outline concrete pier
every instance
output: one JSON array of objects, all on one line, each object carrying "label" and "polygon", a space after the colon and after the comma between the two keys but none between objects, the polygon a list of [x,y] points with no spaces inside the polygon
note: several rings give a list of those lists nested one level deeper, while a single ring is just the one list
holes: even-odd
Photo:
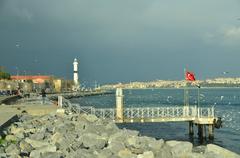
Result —
[{"label": "concrete pier", "polygon": [[189,135],[194,135],[194,129],[193,124],[194,126],[193,121],[189,121]]},{"label": "concrete pier", "polygon": [[214,139],[214,128],[213,124],[209,124],[208,127],[208,135],[209,139],[212,139],[210,140]]}]

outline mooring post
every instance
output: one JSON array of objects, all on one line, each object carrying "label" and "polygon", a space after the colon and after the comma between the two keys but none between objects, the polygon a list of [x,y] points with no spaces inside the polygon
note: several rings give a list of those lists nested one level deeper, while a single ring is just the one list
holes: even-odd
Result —
[{"label": "mooring post", "polygon": [[201,140],[203,137],[203,126],[200,124],[198,124],[198,135]]},{"label": "mooring post", "polygon": [[189,121],[189,135],[194,135],[193,122],[194,121]]},{"label": "mooring post", "polygon": [[205,140],[206,136],[206,125],[204,125],[206,124],[202,125],[202,129],[203,131],[202,134],[203,132],[203,137]]},{"label": "mooring post", "polygon": [[208,127],[209,140],[210,139],[214,139],[214,131],[213,124],[209,124]]},{"label": "mooring post", "polygon": [[116,91],[116,121],[119,122],[123,122],[123,92],[122,88],[117,88]]}]

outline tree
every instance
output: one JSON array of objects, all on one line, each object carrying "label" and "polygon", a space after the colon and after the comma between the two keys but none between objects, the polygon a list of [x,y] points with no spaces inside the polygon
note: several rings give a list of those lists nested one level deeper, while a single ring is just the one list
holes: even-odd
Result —
[{"label": "tree", "polygon": [[9,73],[5,72],[3,67],[0,67],[0,79],[8,79],[9,80],[11,76]]}]

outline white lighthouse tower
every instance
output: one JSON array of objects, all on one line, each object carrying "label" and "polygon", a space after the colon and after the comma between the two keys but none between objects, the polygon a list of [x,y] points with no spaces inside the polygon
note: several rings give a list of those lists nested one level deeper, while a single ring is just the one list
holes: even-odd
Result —
[{"label": "white lighthouse tower", "polygon": [[74,85],[73,90],[77,91],[78,89],[79,91],[80,85],[78,79],[78,62],[76,58],[75,57],[73,64],[73,71],[74,69],[73,77]]}]

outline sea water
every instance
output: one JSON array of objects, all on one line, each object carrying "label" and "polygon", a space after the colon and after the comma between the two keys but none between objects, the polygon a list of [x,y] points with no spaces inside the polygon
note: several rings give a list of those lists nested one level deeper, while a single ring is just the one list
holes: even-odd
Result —
[{"label": "sea water", "polygon": [[[214,131],[215,137],[213,141],[207,141],[201,142],[198,140],[196,126],[195,127],[195,132],[194,137],[189,137],[188,132],[188,122],[157,123],[137,123],[119,124],[118,126],[121,128],[126,128],[139,131],[141,135],[149,136],[154,137],[158,139],[171,140],[178,140],[191,141],[194,145],[198,145],[210,143],[213,143],[233,151],[240,154],[240,88],[199,88],[199,103],[200,107],[210,107],[214,106],[216,111],[216,116],[221,117],[223,121],[223,127]],[[184,103],[184,89],[140,89],[136,90],[130,89],[132,90],[124,90],[124,107],[146,107],[177,106],[182,106]],[[92,106],[96,108],[115,108],[115,95],[113,94],[111,95],[95,96],[79,98],[70,100],[74,103],[78,103],[82,106]],[[189,105],[198,105],[198,89],[188,89],[189,97]]]}]

